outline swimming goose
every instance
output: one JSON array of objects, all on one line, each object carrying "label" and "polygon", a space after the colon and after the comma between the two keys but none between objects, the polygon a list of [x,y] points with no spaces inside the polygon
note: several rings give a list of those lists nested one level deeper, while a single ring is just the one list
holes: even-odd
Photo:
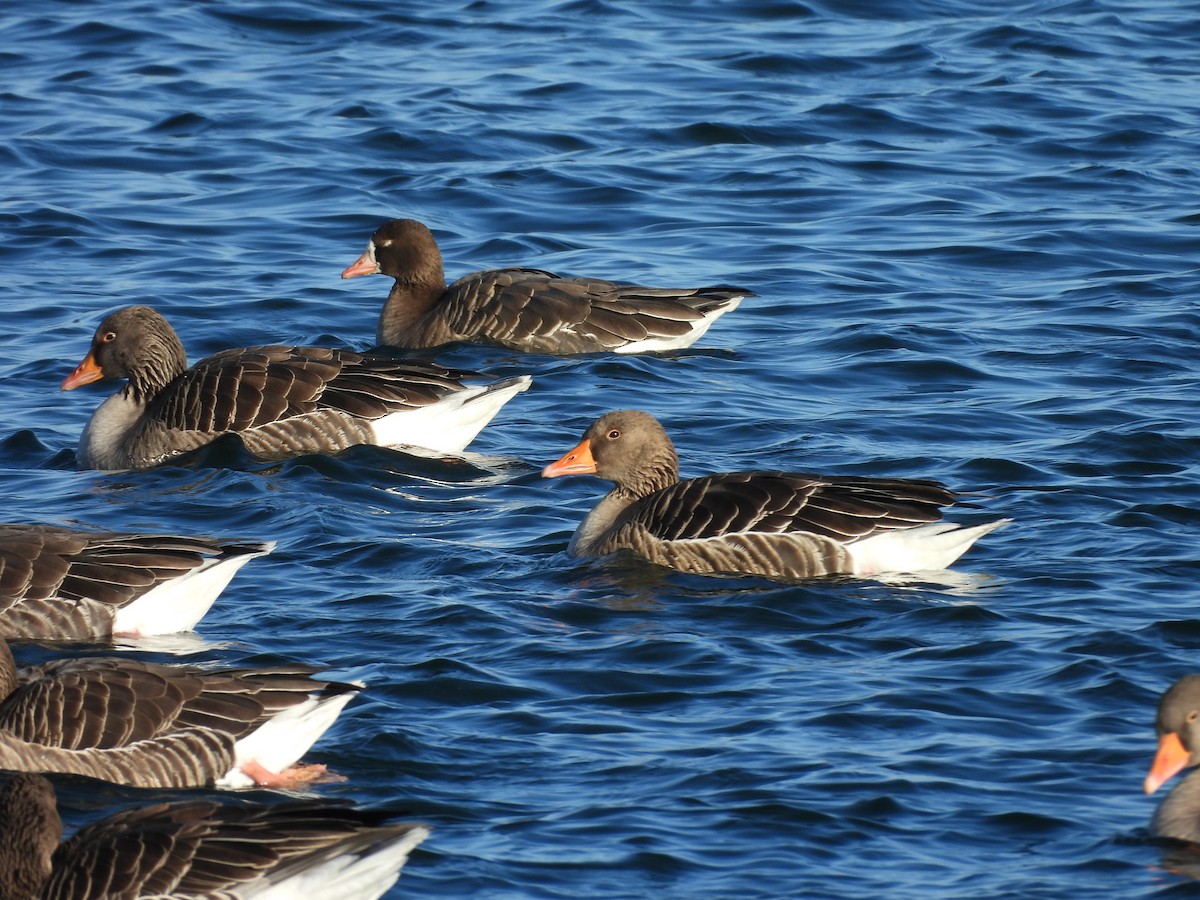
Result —
[{"label": "swimming goose", "polygon": [[59,660],[18,670],[6,642],[0,641],[0,768],[80,774],[139,787],[184,787],[215,784],[225,787],[290,786],[322,777],[324,767],[291,767],[333,723],[344,706],[361,690],[362,685],[314,679],[315,668],[299,665],[276,668],[208,670],[193,666],[156,664],[127,658],[83,658]]},{"label": "swimming goose", "polygon": [[[1152,793],[1181,770],[1200,765],[1200,675],[1192,674],[1181,678],[1160,697],[1155,724],[1158,741],[1157,754],[1144,783],[1145,793]],[[1158,807],[1151,822],[1151,832],[1158,836],[1200,844],[1200,772],[1193,771],[1174,787]]]},{"label": "swimming goose", "polygon": [[189,630],[197,624],[235,574],[247,561],[270,552],[275,543],[227,541],[202,537],[83,531],[44,525],[0,524],[0,637],[29,640],[109,640],[115,635],[157,635]]},{"label": "swimming goose", "polygon": [[387,823],[387,815],[325,800],[225,803],[207,799],[161,803],[123,810],[81,828],[68,841],[60,844],[63,829],[52,784],[41,775],[17,774],[0,791],[0,897],[72,897],[81,900],[152,897],[318,897],[324,900],[372,900],[383,895],[395,882],[412,849],[429,836],[430,828],[418,823]]},{"label": "swimming goose", "polygon": [[105,470],[142,469],[157,466],[228,433],[237,433],[250,453],[273,460],[308,453],[334,453],[354,445],[413,446],[443,453],[461,452],[511,397],[530,386],[529,376],[512,377],[481,386],[466,387],[461,381],[472,374],[432,364],[329,348],[272,346],[226,350],[203,359],[189,369],[181,342],[165,318],[147,306],[130,306],[108,315],[98,327],[87,356],[61,386],[65,391],[103,379],[128,379],[127,384],[98,407],[81,436],[77,458],[83,467]]},{"label": "swimming goose", "polygon": [[604,351],[632,353],[672,350],[690,346],[721,316],[755,294],[745,289],[726,286],[675,289],[646,287],[581,277],[566,277],[531,268],[508,268],[468,273],[447,287],[441,255],[430,229],[413,219],[387,221],[373,235],[363,255],[342,272],[342,278],[381,273],[395,279],[378,325],[377,342],[405,349],[428,348],[459,341],[494,344],[522,351],[564,355]]},{"label": "swimming goose", "polygon": [[1000,520],[968,528],[941,521],[941,507],[952,505],[958,495],[937,482],[924,480],[816,475],[786,472],[727,473],[680,481],[675,448],[660,424],[647,412],[629,410],[606,413],[590,427],[579,445],[542,471],[545,478],[588,473],[616,483],[614,488],[586,517],[569,542],[568,553],[579,556],[602,556],[625,548],[655,563],[692,573],[750,574],[783,580],[841,574],[864,575],[946,568],[978,538],[1010,520]]}]

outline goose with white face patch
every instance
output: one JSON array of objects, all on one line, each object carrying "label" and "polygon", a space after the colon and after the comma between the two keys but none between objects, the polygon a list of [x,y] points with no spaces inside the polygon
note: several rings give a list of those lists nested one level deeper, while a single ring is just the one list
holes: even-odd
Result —
[{"label": "goose with white face patch", "polygon": [[395,279],[379,321],[377,342],[404,349],[431,348],[454,342],[473,342],[497,345],[521,351],[560,355],[601,352],[630,353],[661,352],[689,347],[701,338],[719,317],[733,310],[754,292],[724,285],[696,288],[657,288],[577,276],[562,276],[538,269],[514,267],[473,272],[446,286],[441,253],[427,226],[410,218],[388,221],[375,232],[362,256],[342,272],[342,278],[381,273]]}]

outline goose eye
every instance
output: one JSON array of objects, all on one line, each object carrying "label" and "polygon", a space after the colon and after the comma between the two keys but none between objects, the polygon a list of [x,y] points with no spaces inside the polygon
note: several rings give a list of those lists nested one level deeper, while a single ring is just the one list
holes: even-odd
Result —
[{"label": "goose eye", "polygon": [[1192,722],[1196,721],[1197,717],[1200,713],[1196,710],[1191,710],[1187,715],[1186,719],[1188,722]]},{"label": "goose eye", "polygon": [[111,342],[116,339],[116,332],[112,331],[108,331],[101,336],[101,341],[106,343]]},{"label": "goose eye", "polygon": [[610,440],[615,440],[621,437],[621,431],[616,429],[608,431],[607,438]]}]

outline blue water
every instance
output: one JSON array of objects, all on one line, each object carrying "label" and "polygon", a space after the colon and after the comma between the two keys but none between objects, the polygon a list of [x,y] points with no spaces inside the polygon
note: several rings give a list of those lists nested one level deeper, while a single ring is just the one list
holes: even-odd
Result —
[{"label": "blue water", "polygon": [[[1200,277],[1200,12],[1174,0],[1068,2],[707,0],[274,3],[45,0],[0,14],[0,239],[5,327],[0,332],[0,493],[8,520],[275,539],[280,549],[245,568],[192,639],[139,653],[229,664],[300,658],[370,684],[311,755],[348,778],[318,793],[396,808],[435,827],[391,896],[900,898],[1150,896],[1179,886],[1144,831],[1156,799],[1140,793],[1154,747],[1153,703],[1176,676],[1196,669],[1200,430],[1196,423]],[[338,280],[378,223],[399,215],[427,221],[442,243],[449,275],[506,263],[670,285],[738,283],[761,295],[718,323],[699,348],[664,358],[552,358],[461,346],[439,358],[491,373],[536,376],[455,465],[373,448],[270,466],[221,450],[192,465],[119,476],[75,470],[74,443],[105,390],[58,391],[105,312],[128,303],[151,303],[171,319],[193,358],[228,347],[275,341],[370,346],[386,279]],[[962,517],[1017,520],[979,543],[945,580],[829,581],[796,586],[672,575],[633,561],[578,561],[564,555],[569,532],[605,489],[596,480],[538,478],[600,412],[623,406],[652,410],[675,436],[686,474],[755,467],[932,477],[983,495]],[[72,824],[131,797],[64,795]]]}]

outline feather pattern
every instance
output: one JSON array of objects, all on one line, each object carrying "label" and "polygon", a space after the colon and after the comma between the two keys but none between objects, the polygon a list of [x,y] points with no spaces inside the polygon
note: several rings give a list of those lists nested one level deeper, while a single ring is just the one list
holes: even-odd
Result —
[{"label": "feather pattern", "polygon": [[446,286],[441,255],[430,229],[412,219],[387,222],[375,232],[362,257],[343,272],[343,277],[379,273],[395,278],[379,322],[378,343],[408,349],[428,348],[458,341],[489,343],[524,351],[564,355],[604,351],[623,353],[676,349],[692,345],[719,316],[736,308],[752,291],[728,286],[677,289],[645,287],[593,278],[560,276],[540,269],[513,267],[469,273]]},{"label": "feather pattern", "polygon": [[[357,444],[381,444],[380,429],[386,421],[389,444],[410,444],[438,452],[459,452],[500,408],[495,396],[471,407],[478,414],[471,430],[451,429],[440,435],[435,417],[413,418],[420,426],[409,436],[392,419],[401,413],[441,410],[451,419],[463,419],[460,410],[488,391],[462,383],[474,374],[427,363],[330,348],[265,346],[226,350],[212,355],[188,368],[182,345],[165,318],[146,306],[123,307],[105,318],[98,328],[87,356],[63,383],[64,391],[101,379],[127,379],[127,384],[97,409],[81,437],[78,455],[81,466],[106,470],[140,469],[159,465],[227,434],[238,434],[249,453],[271,460],[307,453],[335,453]],[[505,401],[529,386],[528,376],[492,384],[506,387]]]},{"label": "feather pattern", "polygon": [[130,786],[148,788],[171,787],[200,787],[214,784],[220,773],[229,769],[235,757],[235,739],[230,735],[207,729],[185,729],[161,737],[114,748],[91,748],[78,751],[23,741],[0,730],[0,768],[13,771],[46,772],[81,775]]},{"label": "feather pattern", "polygon": [[[221,540],[203,537],[84,531],[44,525],[4,524],[0,526],[0,637],[48,640],[104,640],[112,637],[120,617],[146,624],[140,633],[158,633],[157,625],[174,631],[192,628],[243,564],[274,549],[274,543]],[[143,616],[134,609],[143,599],[149,611]],[[194,602],[185,603],[179,596],[195,593]],[[162,616],[152,614],[160,606],[169,608]]]},{"label": "feather pattern", "polygon": [[542,472],[546,477],[592,473],[616,485],[582,522],[568,547],[573,555],[600,556],[626,549],[657,563],[688,572],[752,574],[785,580],[836,574],[872,574],[946,567],[980,536],[1006,520],[966,529],[942,521],[942,508],[955,504],[958,494],[931,480],[817,475],[776,471],[726,473],[679,481],[677,451],[659,423],[646,412],[627,410],[605,414],[591,426],[578,446]]},{"label": "feather pattern", "polygon": [[0,790],[0,818],[7,824],[0,836],[0,897],[78,898],[176,896],[233,898],[256,895],[268,889],[290,890],[287,896],[320,896],[326,900],[379,897],[395,882],[412,849],[427,837],[430,829],[418,823],[389,823],[386,815],[340,803],[316,800],[234,804],[205,799],[162,803],[126,809],[83,827],[64,844],[53,786],[41,775],[19,774]]},{"label": "feather pattern", "polygon": [[[315,668],[298,665],[282,668],[207,670],[192,666],[162,665],[126,658],[77,658],[17,669],[8,645],[0,640],[0,735],[31,750],[28,763],[2,765],[21,770],[62,771],[108,779],[113,771],[125,782],[128,770],[105,761],[126,758],[106,751],[141,748],[134,756],[143,760],[157,759],[155,777],[139,771],[129,783],[172,787],[214,783],[228,777],[238,764],[238,745],[290,710],[316,702],[334,707],[333,714],[361,689],[360,685],[315,679]],[[176,772],[169,748],[177,735],[194,735],[204,752]],[[307,750],[313,739],[287,748],[292,763]]]}]

